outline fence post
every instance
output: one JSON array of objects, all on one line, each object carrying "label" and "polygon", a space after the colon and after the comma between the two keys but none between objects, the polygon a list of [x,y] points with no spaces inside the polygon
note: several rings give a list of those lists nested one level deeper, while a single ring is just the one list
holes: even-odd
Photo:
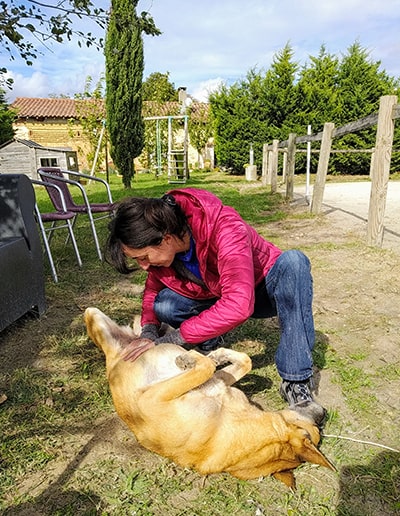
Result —
[{"label": "fence post", "polygon": [[274,193],[277,191],[277,184],[278,162],[278,148],[279,140],[275,139],[274,138],[273,143],[271,157],[270,162],[271,160],[271,192]]},{"label": "fence post", "polygon": [[294,178],[295,164],[296,142],[296,133],[290,133],[288,138],[287,161],[287,167],[286,190],[286,200],[293,200]]},{"label": "fence post", "polygon": [[397,96],[391,95],[380,97],[377,127],[375,150],[371,167],[371,189],[368,218],[367,235],[367,244],[373,246],[382,246],[384,227],[384,217],[389,177],[394,130],[394,121],[392,117],[393,108],[397,103]]},{"label": "fence post", "polygon": [[335,127],[334,123],[328,122],[324,124],[324,126],[322,138],[319,159],[316,178],[313,190],[313,193],[310,212],[314,214],[319,214],[321,210],[326,179],[333,136]]},{"label": "fence post", "polygon": [[268,152],[268,157],[267,174],[266,183],[267,185],[271,185],[272,176],[272,172],[273,160],[272,146],[269,147],[271,147],[269,151]]},{"label": "fence post", "polygon": [[287,168],[287,148],[285,148],[283,152],[282,167],[282,182],[284,183],[286,182]]},{"label": "fence post", "polygon": [[268,160],[268,144],[263,144],[263,148],[262,167],[262,175],[261,177],[262,181],[262,185],[265,186],[267,185],[267,180]]}]

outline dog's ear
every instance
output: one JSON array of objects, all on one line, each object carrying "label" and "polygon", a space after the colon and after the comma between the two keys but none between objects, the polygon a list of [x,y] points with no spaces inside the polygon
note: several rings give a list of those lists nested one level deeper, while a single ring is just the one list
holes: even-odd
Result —
[{"label": "dog's ear", "polygon": [[131,342],[136,336],[131,328],[127,326],[120,326],[98,309],[93,307],[89,307],[85,310],[84,317],[88,334],[92,341],[108,356],[120,351],[125,346]]},{"label": "dog's ear", "polygon": [[274,478],[282,482],[288,487],[295,491],[296,487],[296,484],[294,475],[292,471],[290,470],[286,470],[288,471],[283,471],[277,472],[273,474]]},{"label": "dog's ear", "polygon": [[297,455],[302,462],[308,462],[326,467],[334,471],[336,471],[335,467],[317,448],[313,443],[308,435],[305,435],[301,442],[300,449],[295,450]]}]

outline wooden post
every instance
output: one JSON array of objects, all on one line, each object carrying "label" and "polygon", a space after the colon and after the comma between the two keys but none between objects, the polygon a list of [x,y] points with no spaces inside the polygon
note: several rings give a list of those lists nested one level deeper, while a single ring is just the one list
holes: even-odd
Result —
[{"label": "wooden post", "polygon": [[287,154],[287,149],[284,149],[283,154],[282,173],[282,182],[284,183],[286,182],[287,168],[287,158],[288,152]]},{"label": "wooden post", "polygon": [[372,174],[374,169],[375,153],[375,148],[372,149],[370,165],[370,169],[369,176],[371,180],[372,178]]},{"label": "wooden post", "polygon": [[271,185],[272,175],[273,159],[273,155],[272,150],[269,150],[268,153],[268,157],[267,174],[266,183],[267,185]]},{"label": "wooden post", "polygon": [[334,135],[335,125],[330,122],[324,123],[324,125],[317,171],[316,180],[314,186],[311,207],[311,213],[315,214],[319,214],[321,210],[326,179],[333,136]]},{"label": "wooden post", "polygon": [[372,164],[371,165],[371,188],[367,232],[367,244],[373,246],[381,246],[383,241],[384,223],[384,216],[386,203],[387,189],[389,179],[391,158],[394,130],[394,121],[392,117],[393,108],[397,103],[397,96],[384,96],[380,98],[377,127],[375,150]]},{"label": "wooden post", "polygon": [[276,193],[277,189],[277,184],[278,162],[278,148],[279,140],[275,139],[274,138],[273,143],[271,155],[271,191],[272,193]]},{"label": "wooden post", "polygon": [[287,169],[286,192],[286,200],[293,200],[294,180],[295,163],[296,143],[296,133],[290,133],[288,138],[287,163]]},{"label": "wooden post", "polygon": [[263,148],[262,167],[262,177],[261,175],[262,181],[262,185],[265,186],[267,185],[267,179],[268,159],[268,144],[263,144]]}]

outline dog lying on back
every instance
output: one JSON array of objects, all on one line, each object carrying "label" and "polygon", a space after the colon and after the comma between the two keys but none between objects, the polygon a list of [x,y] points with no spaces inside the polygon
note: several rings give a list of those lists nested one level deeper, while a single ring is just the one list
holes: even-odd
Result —
[{"label": "dog lying on back", "polygon": [[[309,462],[335,469],[316,447],[320,438],[319,430],[312,421],[292,410],[266,412],[250,403],[244,393],[232,385],[251,370],[251,360],[247,354],[220,347],[205,356],[193,350],[187,351],[178,345],[162,344],[149,349],[132,362],[121,359],[124,349],[137,337],[130,327],[121,327],[96,308],[90,307],[85,310],[85,321],[89,337],[105,353],[107,376],[115,408],[120,417],[132,431],[139,443],[149,450],[168,458],[183,467],[193,468],[203,475],[221,472],[227,472],[240,479],[250,479],[272,475],[294,489],[295,485],[293,470],[302,463]],[[215,367],[225,365],[220,370]]]}]

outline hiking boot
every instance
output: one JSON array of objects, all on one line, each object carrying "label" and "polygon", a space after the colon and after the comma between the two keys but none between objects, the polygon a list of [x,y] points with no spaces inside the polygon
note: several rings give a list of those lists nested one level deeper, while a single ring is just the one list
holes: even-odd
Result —
[{"label": "hiking boot", "polygon": [[195,349],[200,353],[204,355],[206,355],[212,351],[216,350],[216,349],[224,346],[224,340],[222,336],[219,336],[219,337],[211,339],[205,342],[198,345]]},{"label": "hiking boot", "polygon": [[289,408],[296,411],[314,422],[317,426],[322,427],[326,417],[327,412],[325,408],[315,402],[312,394],[313,384],[312,378],[301,382],[292,382],[285,380],[282,381],[280,388],[280,394],[289,404]]}]

